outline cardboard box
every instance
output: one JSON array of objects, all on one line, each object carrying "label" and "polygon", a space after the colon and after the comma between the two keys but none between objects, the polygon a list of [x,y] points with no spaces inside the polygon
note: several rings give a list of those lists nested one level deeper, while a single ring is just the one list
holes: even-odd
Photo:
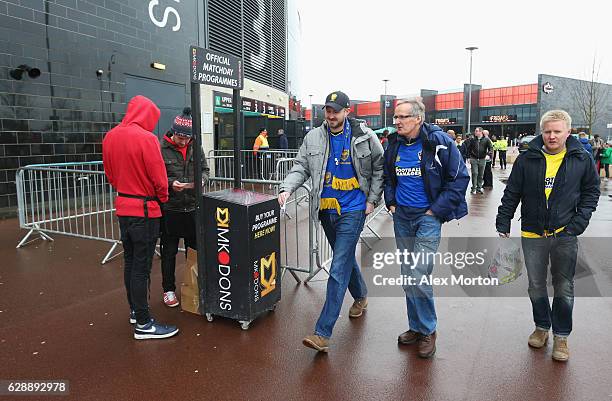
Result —
[{"label": "cardboard box", "polygon": [[188,249],[185,265],[183,282],[181,286],[181,306],[182,310],[199,315],[199,296],[198,275],[197,252],[192,249]]}]

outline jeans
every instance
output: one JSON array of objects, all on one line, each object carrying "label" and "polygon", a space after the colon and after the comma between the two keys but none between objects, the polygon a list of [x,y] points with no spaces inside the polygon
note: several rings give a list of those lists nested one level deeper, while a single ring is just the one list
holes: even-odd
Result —
[{"label": "jeans", "polygon": [[121,235],[121,239],[124,251],[124,281],[128,300],[131,310],[135,311],[136,317],[138,324],[147,324],[150,319],[147,294],[153,257],[157,240],[159,235],[160,219],[158,218],[128,217],[120,216],[119,220]]},{"label": "jeans", "polygon": [[[574,299],[574,279],[577,257],[577,237],[562,234],[561,236],[544,238],[522,238],[522,246],[529,283],[528,293],[532,304],[533,316],[536,327],[546,330],[552,328],[553,334],[560,336],[568,336],[572,330],[572,314]],[[549,302],[547,286],[547,280],[549,260],[551,268],[552,282],[554,290],[552,310]]]},{"label": "jeans", "polygon": [[499,156],[500,166],[502,169],[506,169],[507,165],[506,161],[507,161],[506,155],[507,151],[503,150],[499,150]]},{"label": "jeans", "polygon": [[[409,329],[422,334],[429,335],[436,331],[437,319],[434,303],[432,286],[428,284],[419,284],[422,277],[431,275],[433,270],[433,257],[426,258],[427,253],[436,253],[440,242],[441,228],[441,222],[437,217],[424,214],[419,216],[406,216],[403,206],[397,206],[396,211],[393,215],[394,229],[397,247],[402,253],[406,250],[414,255],[416,262],[413,266],[405,264],[401,265],[401,276],[414,278],[415,282],[402,286],[405,292]],[[421,253],[421,257],[416,256]]]},{"label": "jeans", "polygon": [[162,223],[161,246],[161,258],[162,286],[164,292],[172,291],[176,291],[175,278],[176,256],[178,253],[179,242],[180,238],[184,238],[185,246],[193,249],[197,249],[196,244],[195,221],[194,212],[169,212],[164,212]]},{"label": "jeans", "polygon": [[482,190],[483,186],[484,178],[484,172],[486,164],[486,159],[480,159],[470,158],[471,174],[471,181],[472,183],[471,190],[475,190],[478,189]]},{"label": "jeans", "polygon": [[365,222],[365,211],[355,211],[353,212],[346,212],[339,215],[323,212],[319,215],[324,232],[333,250],[333,258],[331,263],[327,285],[326,299],[321,313],[315,327],[315,334],[327,338],[331,337],[334,326],[339,316],[347,288],[355,300],[367,297],[367,288],[355,256],[356,247]]}]

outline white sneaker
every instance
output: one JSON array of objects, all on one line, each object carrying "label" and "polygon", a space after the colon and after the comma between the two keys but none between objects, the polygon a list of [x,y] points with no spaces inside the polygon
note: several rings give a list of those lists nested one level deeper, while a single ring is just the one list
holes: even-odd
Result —
[{"label": "white sneaker", "polygon": [[174,291],[169,291],[164,293],[163,300],[165,305],[169,307],[175,307],[179,305],[179,302]]}]

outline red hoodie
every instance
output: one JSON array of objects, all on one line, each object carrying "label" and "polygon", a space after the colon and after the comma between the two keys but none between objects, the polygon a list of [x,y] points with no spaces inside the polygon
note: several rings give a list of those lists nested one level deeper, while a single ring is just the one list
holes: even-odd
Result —
[{"label": "red hoodie", "polygon": [[[141,95],[133,97],[128,104],[126,113],[121,123],[106,134],[103,140],[103,161],[105,173],[110,183],[118,192],[131,195],[156,197],[163,203],[168,201],[168,184],[165,166],[157,137],[151,133],[158,121],[160,112],[156,105],[149,99]],[[116,200],[116,211],[118,216],[144,217],[143,200],[118,196]],[[152,218],[161,217],[161,210],[159,204],[154,201],[148,201],[148,215]]]}]

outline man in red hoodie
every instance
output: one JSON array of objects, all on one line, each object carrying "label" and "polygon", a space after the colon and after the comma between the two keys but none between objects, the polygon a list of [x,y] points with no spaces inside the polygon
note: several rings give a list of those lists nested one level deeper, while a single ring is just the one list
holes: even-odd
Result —
[{"label": "man in red hoodie", "polygon": [[128,300],[131,308],[130,323],[135,323],[134,339],[168,338],[178,333],[178,327],[160,324],[150,317],[147,294],[153,255],[160,230],[161,209],[159,203],[168,202],[168,184],[166,172],[157,137],[151,132],[159,121],[160,112],[156,105],[149,99],[143,96],[136,96],[129,101],[126,113],[121,123],[106,134],[103,141],[103,162],[106,175],[110,183],[118,192],[115,204],[121,232],[121,238],[124,250],[124,278]]}]

